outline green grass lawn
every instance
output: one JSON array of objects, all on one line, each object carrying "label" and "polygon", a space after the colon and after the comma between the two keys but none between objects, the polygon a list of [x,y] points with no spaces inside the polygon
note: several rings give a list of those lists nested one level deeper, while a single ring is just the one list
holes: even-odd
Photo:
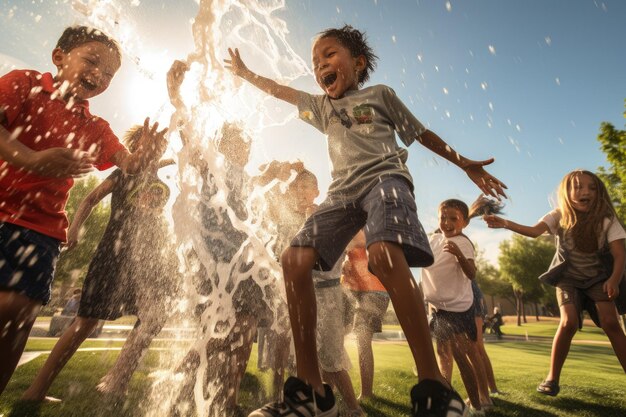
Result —
[{"label": "green grass lawn", "polygon": [[[626,378],[610,346],[573,344],[561,381],[561,394],[555,398],[543,396],[535,392],[536,385],[545,377],[549,362],[550,344],[548,340],[540,342],[510,341],[486,344],[493,363],[499,388],[507,394],[495,399],[496,407],[487,415],[513,417],[551,417],[555,416],[610,417],[626,416]],[[52,386],[50,395],[65,399],[62,404],[47,404],[38,409],[16,402],[45,360],[43,356],[19,368],[0,400],[0,416],[8,417],[31,416],[53,417],[123,416],[134,417],[144,416],[146,408],[145,399],[149,397],[152,379],[150,373],[158,368],[165,352],[151,351],[133,378],[131,389],[125,405],[112,410],[109,399],[101,398],[94,388],[100,377],[104,375],[118,355],[118,351],[77,353]],[[409,414],[409,390],[416,381],[408,348],[405,344],[381,342],[374,345],[376,361],[375,388],[376,398],[363,404],[370,417],[404,416]],[[260,405],[270,377],[256,370],[256,356],[254,352],[243,385],[240,399],[244,410],[248,411]],[[39,340],[29,341],[28,350],[43,350],[52,343]],[[348,341],[348,350],[355,366],[356,349],[353,341]],[[455,374],[452,384],[465,396],[459,375]],[[359,388],[357,370],[354,365],[351,373],[358,394]],[[95,340],[88,343],[98,347],[104,346]],[[113,346],[119,346],[120,342],[113,342]]]}]

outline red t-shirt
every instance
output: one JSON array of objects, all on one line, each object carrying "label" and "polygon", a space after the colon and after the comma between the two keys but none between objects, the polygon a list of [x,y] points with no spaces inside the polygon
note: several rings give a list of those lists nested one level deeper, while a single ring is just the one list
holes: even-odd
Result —
[{"label": "red t-shirt", "polygon": [[[96,167],[102,171],[114,165],[110,161],[113,155],[124,148],[106,121],[89,113],[88,101],[78,101],[71,106],[60,98],[53,86],[53,76],[49,73],[41,74],[32,70],[16,70],[0,77],[0,107],[4,112],[6,120],[2,125],[23,144],[36,151],[57,147],[63,147],[92,152],[96,157]],[[68,223],[65,207],[74,178],[54,178],[41,176],[13,166],[0,158],[0,221],[11,223],[28,228],[65,242]]]},{"label": "red t-shirt", "polygon": [[379,291],[386,292],[385,288],[376,276],[369,272],[368,265],[368,259],[366,249],[357,247],[350,250],[347,254],[350,264],[350,268],[341,277],[342,284],[345,288],[356,291]]}]

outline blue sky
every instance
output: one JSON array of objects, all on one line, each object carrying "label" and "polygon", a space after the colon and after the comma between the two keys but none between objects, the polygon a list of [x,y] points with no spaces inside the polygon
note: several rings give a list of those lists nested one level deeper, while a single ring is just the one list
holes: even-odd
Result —
[{"label": "blue sky", "polygon": [[[347,23],[365,31],[380,60],[369,84],[389,84],[420,120],[468,158],[481,159],[494,156],[497,161],[488,169],[510,187],[506,215],[518,222],[533,223],[550,209],[550,200],[562,176],[576,167],[595,170],[606,162],[596,140],[601,121],[607,121],[622,129],[626,81],[626,56],[623,52],[623,41],[626,37],[626,3],[621,1],[565,0],[527,0],[523,1],[359,0],[288,0],[274,15],[285,20],[289,33],[286,40],[303,60],[309,63],[311,39],[319,30]],[[111,9],[131,36],[128,45],[133,57],[127,57],[110,89],[92,102],[93,111],[110,121],[116,133],[121,133],[130,125],[141,121],[145,114],[166,122],[171,110],[164,94],[164,75],[172,59],[186,57],[193,49],[190,20],[196,15],[198,5],[195,1],[117,0]],[[71,2],[4,0],[0,6],[0,73],[23,66],[51,72],[50,53],[64,26],[87,21]],[[461,171],[417,145],[410,148],[409,165],[414,177],[419,214],[427,230],[436,228],[437,203],[452,196],[471,202],[479,192]],[[318,175],[322,189],[328,185],[330,177],[323,136],[301,122],[291,121],[257,132],[250,172],[267,159],[301,159]],[[466,230],[491,260],[495,260],[498,243],[511,235],[506,231],[490,231],[478,220]],[[312,93],[320,92],[310,77],[302,77],[293,84]],[[216,55],[226,57],[227,46],[240,46],[244,58],[252,53],[248,45],[225,45]],[[291,109],[272,104],[278,119],[285,118]],[[252,61],[249,66],[260,71],[265,67]],[[134,62],[136,57],[144,64],[140,68]]]}]

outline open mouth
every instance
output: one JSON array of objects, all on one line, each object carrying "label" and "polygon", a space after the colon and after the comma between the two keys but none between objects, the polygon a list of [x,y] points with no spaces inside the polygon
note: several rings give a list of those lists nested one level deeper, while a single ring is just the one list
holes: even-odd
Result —
[{"label": "open mouth", "polygon": [[92,91],[96,89],[97,87],[97,85],[93,83],[86,79],[81,79],[80,82],[81,86],[87,90]]},{"label": "open mouth", "polygon": [[323,84],[327,87],[331,85],[335,82],[337,78],[337,74],[335,73],[331,73],[322,78],[322,80]]}]

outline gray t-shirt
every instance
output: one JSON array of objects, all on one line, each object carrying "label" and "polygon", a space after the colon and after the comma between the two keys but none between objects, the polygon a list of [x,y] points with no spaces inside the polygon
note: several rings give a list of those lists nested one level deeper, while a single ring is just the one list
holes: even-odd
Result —
[{"label": "gray t-shirt", "polygon": [[412,184],[412,179],[406,164],[408,151],[398,145],[395,135],[396,131],[406,147],[427,129],[411,114],[392,89],[383,85],[376,85],[361,90],[347,91],[341,99],[332,99],[326,95],[313,95],[301,93],[298,103],[299,117],[327,135],[327,145],[332,167],[332,180],[328,192],[329,197],[349,199],[360,195],[378,182],[382,175],[398,175],[404,177]]}]

